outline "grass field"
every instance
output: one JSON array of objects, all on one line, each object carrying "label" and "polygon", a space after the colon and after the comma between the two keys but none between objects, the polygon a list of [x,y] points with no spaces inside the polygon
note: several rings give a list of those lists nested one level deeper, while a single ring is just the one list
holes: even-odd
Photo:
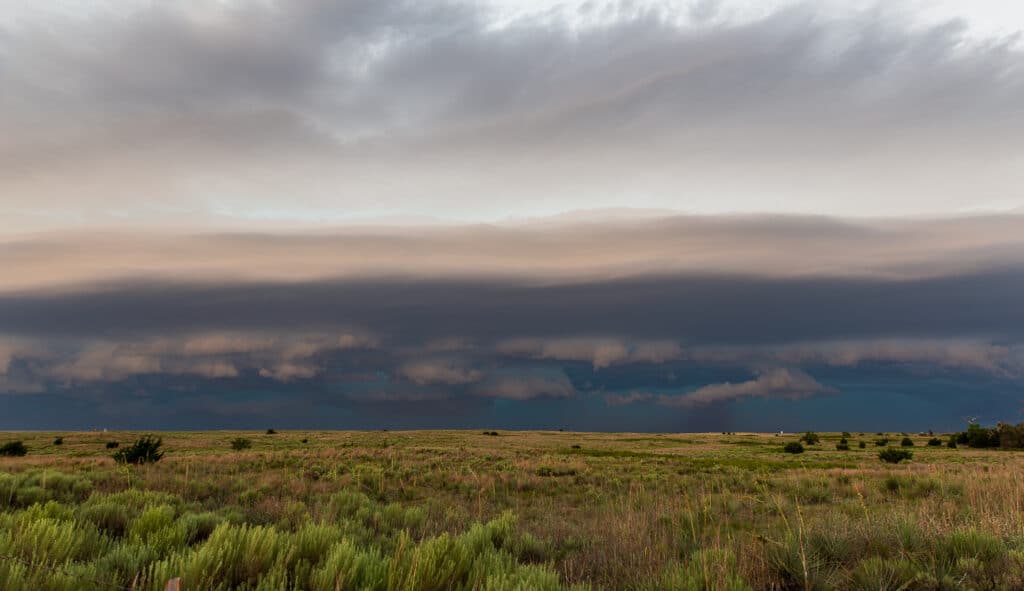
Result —
[{"label": "grass field", "polygon": [[[849,451],[836,450],[840,434],[822,434],[822,442],[797,455],[783,453],[782,446],[798,437],[755,434],[601,434],[549,432],[284,432],[274,434],[227,432],[161,433],[166,456],[158,463],[139,466],[116,465],[106,443],[130,444],[140,433],[3,433],[0,442],[24,440],[29,455],[0,459],[0,590],[161,589],[168,579],[182,576],[182,589],[338,590],[359,589],[1023,589],[1024,583],[1024,453],[925,446],[928,437],[914,435],[913,461],[896,465],[879,462],[875,433],[851,434]],[[252,442],[249,449],[233,450],[230,442],[241,437]],[[898,447],[902,434],[886,434]]]}]

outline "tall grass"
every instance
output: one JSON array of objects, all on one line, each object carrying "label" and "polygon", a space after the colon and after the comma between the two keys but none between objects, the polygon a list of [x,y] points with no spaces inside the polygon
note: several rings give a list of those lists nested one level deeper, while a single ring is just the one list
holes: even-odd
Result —
[{"label": "tall grass", "polygon": [[[31,449],[47,449],[47,453],[0,459],[0,553],[18,560],[0,560],[0,589],[102,589],[107,583],[159,590],[168,578],[182,576],[185,589],[311,590],[358,589],[634,589],[979,589],[1024,589],[1024,454],[1003,451],[919,446],[912,463],[887,465],[878,461],[877,448],[834,450],[840,434],[820,434],[822,443],[797,456],[782,453],[779,438],[753,435],[616,435],[503,432],[501,437],[455,432],[418,433],[281,433],[274,437],[253,437],[253,450],[230,450],[237,433],[162,434],[169,453],[158,465],[116,466],[103,447],[111,435],[68,435],[60,449],[49,446],[55,434],[18,434]],[[117,439],[132,441],[137,434],[118,434]]]}]

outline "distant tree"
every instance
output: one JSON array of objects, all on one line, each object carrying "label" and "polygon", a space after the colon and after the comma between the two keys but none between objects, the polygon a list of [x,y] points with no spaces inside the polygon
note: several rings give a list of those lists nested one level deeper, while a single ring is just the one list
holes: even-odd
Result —
[{"label": "distant tree", "polygon": [[153,436],[148,435],[139,439],[131,446],[117,451],[113,456],[116,462],[126,464],[137,464],[154,463],[162,459],[164,452],[160,451],[162,444],[162,439],[154,439]]},{"label": "distant tree", "polygon": [[269,435],[273,435],[277,433],[275,429],[270,428],[266,430],[266,434]]},{"label": "distant tree", "polygon": [[0,446],[0,456],[17,457],[25,456],[28,452],[27,448],[22,441],[11,441]]},{"label": "distant tree", "polygon": [[796,442],[790,442],[785,445],[783,449],[785,453],[796,454],[800,454],[805,451],[803,445],[798,441]]},{"label": "distant tree", "polygon": [[1016,425],[1012,425],[1007,423],[998,423],[996,430],[996,434],[998,438],[998,443],[1000,447],[1012,449],[1017,449],[1024,448],[1024,423],[1020,423]]}]

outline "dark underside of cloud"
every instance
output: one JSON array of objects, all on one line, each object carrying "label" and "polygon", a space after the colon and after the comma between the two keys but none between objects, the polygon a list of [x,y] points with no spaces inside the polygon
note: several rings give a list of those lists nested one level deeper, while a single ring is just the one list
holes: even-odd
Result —
[{"label": "dark underside of cloud", "polygon": [[[0,403],[6,408],[0,427],[261,427],[265,425],[353,428],[471,427],[666,430],[842,428],[953,428],[965,414],[1012,419],[1021,407],[1024,330],[1024,270],[1014,267],[909,280],[822,277],[782,278],[695,273],[558,283],[519,280],[373,279],[211,284],[121,282],[48,292],[0,294],[0,331],[9,343],[0,352]],[[863,405],[892,408],[884,420]]]},{"label": "dark underside of cloud", "polygon": [[227,285],[121,284],[76,293],[0,295],[0,332],[19,336],[76,337],[142,335],[211,330],[248,331],[274,330],[361,329],[411,345],[449,336],[491,341],[517,337],[582,335],[680,339],[695,344],[748,344],[877,337],[981,337],[1016,342],[1024,339],[1024,270],[1015,268],[954,276],[911,280],[820,278],[773,279],[702,274],[612,280],[564,285],[524,285],[520,282],[445,280],[356,280],[277,284],[264,283]]}]

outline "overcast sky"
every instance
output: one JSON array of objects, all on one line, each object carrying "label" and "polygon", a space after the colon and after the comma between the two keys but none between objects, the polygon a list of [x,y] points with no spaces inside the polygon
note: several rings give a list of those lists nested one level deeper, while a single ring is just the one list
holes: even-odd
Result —
[{"label": "overcast sky", "polygon": [[[0,428],[289,426],[348,427],[524,427],[654,430],[956,428],[965,416],[1018,421],[1024,400],[1024,8],[1005,1],[884,2],[700,0],[689,2],[450,2],[382,0],[0,2],[0,410]],[[863,410],[882,403],[894,410],[883,418]]]}]

